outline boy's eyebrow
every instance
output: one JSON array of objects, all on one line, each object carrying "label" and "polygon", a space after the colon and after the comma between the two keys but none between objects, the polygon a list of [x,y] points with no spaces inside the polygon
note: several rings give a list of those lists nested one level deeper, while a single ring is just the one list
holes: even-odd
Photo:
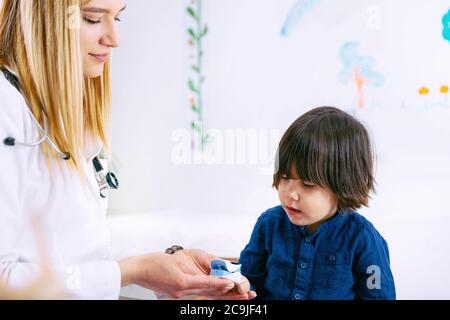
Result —
[{"label": "boy's eyebrow", "polygon": [[[88,8],[83,8],[84,13],[85,12],[96,13],[105,13],[109,14],[110,12],[110,10],[102,8],[96,7],[86,7]],[[127,6],[126,5],[118,12],[121,12],[125,10]]]}]

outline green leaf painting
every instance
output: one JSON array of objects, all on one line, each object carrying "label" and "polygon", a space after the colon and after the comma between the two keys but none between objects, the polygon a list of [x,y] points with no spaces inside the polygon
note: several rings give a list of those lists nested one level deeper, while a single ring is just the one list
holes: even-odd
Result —
[{"label": "green leaf painting", "polygon": [[194,61],[191,62],[190,75],[187,83],[190,94],[190,106],[195,118],[191,123],[191,127],[193,131],[193,139],[192,143],[193,149],[203,151],[206,144],[210,142],[211,138],[205,130],[205,126],[203,116],[204,107],[203,102],[203,86],[206,80],[202,67],[203,63],[203,59],[205,54],[203,48],[203,42],[209,31],[208,26],[203,24],[202,7],[202,0],[190,0],[191,4],[185,9],[192,23],[187,29],[187,33],[189,37],[189,44],[193,51],[192,57]]}]

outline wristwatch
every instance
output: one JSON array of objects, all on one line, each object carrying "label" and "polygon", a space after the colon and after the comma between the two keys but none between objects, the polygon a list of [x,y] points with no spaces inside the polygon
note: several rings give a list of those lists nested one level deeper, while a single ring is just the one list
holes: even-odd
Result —
[{"label": "wristwatch", "polygon": [[166,249],[165,252],[165,253],[169,254],[173,254],[177,251],[183,250],[184,248],[182,246],[178,245],[172,245],[171,247]]}]

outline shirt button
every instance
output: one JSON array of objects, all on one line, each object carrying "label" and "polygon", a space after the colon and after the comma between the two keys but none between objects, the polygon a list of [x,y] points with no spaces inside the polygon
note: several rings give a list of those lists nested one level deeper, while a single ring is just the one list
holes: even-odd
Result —
[{"label": "shirt button", "polygon": [[301,299],[301,295],[299,294],[295,294],[294,297],[295,299],[300,300]]},{"label": "shirt button", "polygon": [[330,255],[329,258],[330,261],[335,261],[336,258],[335,255]]},{"label": "shirt button", "polygon": [[305,241],[306,243],[310,243],[311,241],[311,237],[306,237]]},{"label": "shirt button", "polygon": [[300,266],[302,269],[306,269],[307,265],[307,263],[301,263]]}]

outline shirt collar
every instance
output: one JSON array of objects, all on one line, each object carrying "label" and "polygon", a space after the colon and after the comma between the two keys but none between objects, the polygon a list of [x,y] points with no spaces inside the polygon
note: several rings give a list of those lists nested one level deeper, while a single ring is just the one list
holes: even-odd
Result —
[{"label": "shirt collar", "polygon": [[[340,211],[339,211],[331,218],[322,223],[311,236],[313,236],[325,230],[333,229],[344,222],[350,213],[350,211],[342,210]],[[305,236],[309,234],[308,230],[308,226],[295,226],[300,233]]]},{"label": "shirt collar", "polygon": [[101,140],[97,138],[96,140],[88,135],[86,135],[85,138],[85,143],[84,156],[87,163],[91,162],[96,156],[98,156],[101,151],[103,147],[103,144]]},{"label": "shirt collar", "polygon": [[15,76],[17,76],[17,74],[13,69],[6,65],[4,65],[2,66]]}]

